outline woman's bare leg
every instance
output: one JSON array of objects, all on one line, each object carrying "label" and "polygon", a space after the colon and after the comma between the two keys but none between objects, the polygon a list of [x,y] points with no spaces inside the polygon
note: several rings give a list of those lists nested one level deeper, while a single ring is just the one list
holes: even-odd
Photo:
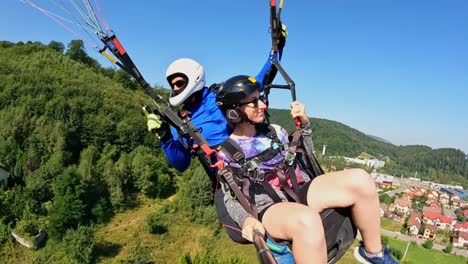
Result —
[{"label": "woman's bare leg", "polygon": [[270,207],[265,213],[262,219],[262,223],[269,235],[277,239],[292,240],[292,249],[294,257],[296,263],[300,264],[307,263],[327,263],[326,244],[322,222],[319,214],[303,204],[286,202],[277,203]]},{"label": "woman's bare leg", "polygon": [[382,248],[380,234],[380,225],[379,202],[377,193],[374,182],[367,172],[361,169],[349,169],[343,171],[328,173],[318,177],[312,182],[309,188],[307,198],[309,207],[319,213],[328,208],[345,207],[351,206],[353,219],[357,227],[361,233],[366,251],[373,253],[381,252]]}]

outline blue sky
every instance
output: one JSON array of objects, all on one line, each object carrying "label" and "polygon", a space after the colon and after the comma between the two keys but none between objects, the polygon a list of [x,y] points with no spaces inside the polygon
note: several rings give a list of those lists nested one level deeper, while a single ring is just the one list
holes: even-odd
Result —
[{"label": "blue sky", "polygon": [[[423,144],[433,148],[450,147],[468,151],[468,1],[464,0],[326,0],[296,1],[284,0],[283,20],[290,30],[282,64],[295,81],[298,99],[305,104],[309,116],[335,120],[366,133],[384,138],[397,145]],[[148,82],[163,85],[165,69],[173,60],[182,57],[194,58],[204,65],[209,83],[222,81],[233,75],[242,74],[256,75],[266,60],[270,46],[268,1],[241,0],[237,1],[210,0],[198,1],[175,0],[167,1],[145,1],[101,0],[99,4],[107,21],[114,30]],[[17,0],[2,0],[0,4],[0,39],[14,42],[31,40],[46,43],[55,40],[66,44],[76,37],[36,10]],[[274,108],[288,108],[290,97],[286,91],[272,91],[271,103]],[[88,53],[107,66],[111,65],[88,47]],[[53,2],[46,0],[34,0],[39,5],[50,8]],[[275,83],[284,83],[280,77]]]}]

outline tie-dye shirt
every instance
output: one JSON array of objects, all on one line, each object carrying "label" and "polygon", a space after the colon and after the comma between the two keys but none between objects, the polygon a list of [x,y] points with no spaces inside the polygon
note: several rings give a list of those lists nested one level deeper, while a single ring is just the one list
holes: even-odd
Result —
[{"label": "tie-dye shirt", "polygon": [[[246,159],[253,157],[263,152],[271,147],[275,149],[281,147],[271,139],[264,134],[260,134],[256,136],[249,138],[240,138],[233,135],[232,134],[230,138],[234,140],[240,147],[243,151]],[[266,172],[271,171],[275,171],[275,166],[280,163],[284,161],[284,155],[286,154],[286,150],[282,149],[274,158],[262,163],[258,168]],[[278,139],[284,144],[288,144],[289,142],[287,133],[285,129],[277,125],[272,125],[276,132]],[[281,189],[281,185],[278,178],[275,172],[265,179],[274,187],[279,190]],[[228,165],[235,167],[239,167],[239,164],[230,162],[232,161],[221,152],[221,156],[222,156],[226,163],[231,163]],[[296,168],[296,176],[300,184],[303,180],[298,168]],[[288,182],[291,187],[291,181],[288,176]]]},{"label": "tie-dye shirt", "polygon": [[[252,138],[241,138],[231,135],[231,139],[238,143],[243,150],[246,158],[252,157],[259,154],[270,147],[273,141],[262,133]],[[227,184],[223,180],[221,189],[224,194],[224,203],[229,214],[236,223],[241,227],[246,219],[249,215],[236,199],[231,193]],[[260,183],[252,181],[249,192],[259,213],[270,206],[275,203]],[[313,153],[313,145],[311,135],[312,133],[310,123],[301,125],[301,134],[303,138],[304,147],[308,153]],[[274,174],[266,178],[282,201],[289,201],[282,190],[277,176]],[[285,150],[283,150],[272,159],[260,165],[260,168],[264,170],[273,170],[275,165],[284,161]],[[273,125],[276,131],[278,137],[283,144],[289,143],[287,131],[277,125]],[[296,176],[299,182],[310,181],[309,176],[305,173],[296,168]],[[219,153],[230,166],[239,167],[239,165],[231,163],[229,158],[221,151]],[[290,187],[291,185],[289,180]]]}]

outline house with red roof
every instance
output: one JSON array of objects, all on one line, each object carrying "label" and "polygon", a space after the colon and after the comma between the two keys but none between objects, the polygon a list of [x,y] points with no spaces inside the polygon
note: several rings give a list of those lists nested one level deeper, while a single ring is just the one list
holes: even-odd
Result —
[{"label": "house with red roof", "polygon": [[410,234],[415,236],[418,235],[421,228],[421,226],[422,218],[421,213],[419,213],[416,212],[411,214],[408,220],[407,226]]},{"label": "house with red roof", "polygon": [[440,208],[440,206],[438,200],[433,199],[429,199],[426,201],[426,205],[429,207]]},{"label": "house with red roof", "polygon": [[411,201],[414,196],[413,193],[405,193],[402,195],[402,199],[408,200]]},{"label": "house with red roof", "polygon": [[435,190],[429,190],[427,193],[427,195],[428,199],[432,199],[437,200],[439,196],[439,193]]},{"label": "house with red roof", "polygon": [[439,229],[450,231],[451,231],[456,222],[453,218],[437,213],[433,213],[427,212],[423,214],[424,218],[423,222],[430,225],[434,225]]},{"label": "house with red roof", "polygon": [[454,247],[462,248],[464,247],[468,247],[468,232],[458,232],[458,235],[454,236],[453,237],[453,242],[452,242]]},{"label": "house with red roof", "polygon": [[468,222],[459,222],[457,221],[454,226],[453,229],[453,231],[468,232]]},{"label": "house with red roof", "polygon": [[441,208],[439,207],[434,207],[424,206],[422,210],[423,213],[429,212],[430,213],[436,213],[441,214]]},{"label": "house with red roof", "polygon": [[394,211],[402,213],[408,213],[410,208],[412,208],[412,202],[405,199],[401,199],[401,198],[399,199],[395,199],[394,203],[391,204],[389,208],[390,211]]},{"label": "house with red roof", "polygon": [[388,209],[388,205],[384,203],[380,203],[380,216],[383,217],[386,210],[387,211]]}]

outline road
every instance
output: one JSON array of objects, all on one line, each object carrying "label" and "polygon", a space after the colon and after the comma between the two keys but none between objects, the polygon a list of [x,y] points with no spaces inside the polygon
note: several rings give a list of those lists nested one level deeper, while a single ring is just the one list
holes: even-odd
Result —
[{"label": "road", "polygon": [[[417,245],[422,245],[425,241],[425,240],[415,237],[402,234],[398,232],[385,230],[386,229],[381,229],[381,234],[400,240],[405,241],[416,241]],[[468,257],[468,250],[461,249],[453,247],[452,254],[466,256],[464,257]],[[441,251],[446,247],[441,245],[433,243],[433,249],[439,250]]]}]

